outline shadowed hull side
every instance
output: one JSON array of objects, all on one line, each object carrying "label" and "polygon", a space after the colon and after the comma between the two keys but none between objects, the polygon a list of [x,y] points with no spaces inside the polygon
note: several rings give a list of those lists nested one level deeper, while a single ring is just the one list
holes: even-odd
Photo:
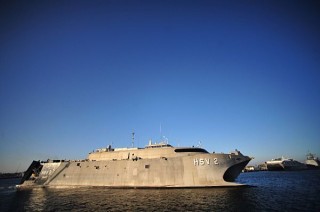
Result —
[{"label": "shadowed hull side", "polygon": [[267,169],[270,171],[284,171],[284,167],[280,164],[267,164]]}]

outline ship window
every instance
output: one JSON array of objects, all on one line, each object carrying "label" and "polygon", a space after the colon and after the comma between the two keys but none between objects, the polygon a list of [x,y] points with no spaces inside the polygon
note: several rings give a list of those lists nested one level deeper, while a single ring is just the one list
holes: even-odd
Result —
[{"label": "ship window", "polygon": [[205,149],[199,148],[178,148],[180,149],[175,149],[175,152],[179,153],[184,152],[195,152],[208,153]]},{"label": "ship window", "polygon": [[145,165],[145,167],[147,170],[150,166],[151,165]]}]

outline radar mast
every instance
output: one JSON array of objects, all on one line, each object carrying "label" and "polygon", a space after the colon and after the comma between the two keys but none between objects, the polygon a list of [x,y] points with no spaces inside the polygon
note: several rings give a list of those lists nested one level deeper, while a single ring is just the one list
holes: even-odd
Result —
[{"label": "radar mast", "polygon": [[134,140],[135,132],[133,130],[132,135],[132,148],[134,148]]}]

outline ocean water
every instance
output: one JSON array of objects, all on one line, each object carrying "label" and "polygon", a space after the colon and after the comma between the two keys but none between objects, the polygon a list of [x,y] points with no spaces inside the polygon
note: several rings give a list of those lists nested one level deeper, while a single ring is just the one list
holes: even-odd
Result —
[{"label": "ocean water", "polygon": [[320,170],[306,170],[308,171],[288,172],[261,172],[243,173],[237,178],[237,182],[249,185],[245,187],[193,189],[112,189],[100,187],[80,188],[42,188],[26,190],[16,190],[14,185],[18,183],[19,179],[4,179],[0,180],[0,211],[320,211]]}]

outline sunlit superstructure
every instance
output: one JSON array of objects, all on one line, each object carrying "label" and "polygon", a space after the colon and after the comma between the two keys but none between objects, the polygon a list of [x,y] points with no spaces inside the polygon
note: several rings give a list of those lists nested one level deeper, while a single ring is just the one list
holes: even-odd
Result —
[{"label": "sunlit superstructure", "polygon": [[252,158],[243,155],[237,150],[229,154],[219,153],[209,153],[205,149],[197,147],[174,147],[166,143],[153,144],[150,142],[145,148],[113,148],[110,146],[91,152],[85,160],[71,161],[52,161],[40,162],[34,161],[26,172],[19,187],[50,186],[95,186],[118,187],[202,187],[225,186],[233,186],[240,185],[233,182]]}]

